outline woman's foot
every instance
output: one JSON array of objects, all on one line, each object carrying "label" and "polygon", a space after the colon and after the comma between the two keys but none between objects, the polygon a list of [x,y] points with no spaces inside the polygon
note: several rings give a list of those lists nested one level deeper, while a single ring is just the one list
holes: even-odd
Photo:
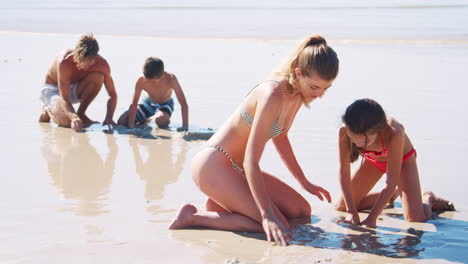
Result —
[{"label": "woman's foot", "polygon": [[197,211],[196,207],[190,204],[186,204],[180,209],[178,214],[176,217],[171,223],[168,228],[171,229],[181,229],[186,227],[191,226],[191,218],[195,213],[196,215]]},{"label": "woman's foot", "polygon": [[449,201],[437,196],[432,192],[428,191],[430,192],[425,192],[423,195],[424,198],[428,200],[429,204],[432,205],[432,210],[437,211],[455,211],[455,208],[453,203]]}]

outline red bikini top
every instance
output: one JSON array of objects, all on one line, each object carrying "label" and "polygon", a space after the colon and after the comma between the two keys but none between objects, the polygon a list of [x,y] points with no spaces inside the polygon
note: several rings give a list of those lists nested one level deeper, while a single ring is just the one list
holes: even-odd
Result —
[{"label": "red bikini top", "polygon": [[384,141],[382,136],[380,136],[382,148],[382,151],[365,150],[363,154],[365,156],[371,154],[372,154],[376,157],[380,157],[385,156],[388,154],[388,150],[386,149],[384,145]]}]

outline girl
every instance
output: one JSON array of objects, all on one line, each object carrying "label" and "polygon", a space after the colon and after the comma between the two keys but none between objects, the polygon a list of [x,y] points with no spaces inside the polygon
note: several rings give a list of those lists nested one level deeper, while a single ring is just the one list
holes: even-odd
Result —
[{"label": "girl", "polygon": [[[344,124],[340,129],[339,134],[340,180],[342,195],[336,207],[339,211],[347,211],[349,214],[346,221],[355,224],[360,224],[370,227],[375,227],[377,218],[389,201],[393,201],[397,196],[401,195],[404,216],[407,221],[414,222],[423,222],[432,218],[432,210],[455,210],[453,204],[436,196],[431,192],[424,193],[422,197],[416,160],[416,152],[401,123],[392,118],[387,118],[382,108],[376,101],[369,99],[360,99],[348,106],[342,120]],[[368,193],[385,172],[387,176],[385,186],[380,193]],[[361,154],[363,163],[350,180],[350,162],[354,162]],[[364,221],[360,222],[358,211],[363,209],[371,209],[370,213]]]},{"label": "girl", "polygon": [[266,142],[271,138],[285,165],[302,187],[322,200],[324,196],[330,203],[330,194],[324,189],[311,183],[305,176],[295,157],[288,136],[288,132],[299,109],[324,94],[337,76],[339,63],[337,55],[321,36],[311,36],[302,43],[278,72],[267,81],[257,86],[248,94],[243,103],[207,143],[207,147],[200,151],[193,159],[191,168],[193,179],[201,191],[208,196],[206,204],[207,213],[199,211],[191,204],[183,206],[169,228],[176,229],[192,226],[199,226],[236,231],[265,232],[268,239],[287,246],[290,238],[287,232],[289,219],[295,218],[310,217],[311,211],[310,205],[299,193],[283,182],[260,168],[259,164]]}]

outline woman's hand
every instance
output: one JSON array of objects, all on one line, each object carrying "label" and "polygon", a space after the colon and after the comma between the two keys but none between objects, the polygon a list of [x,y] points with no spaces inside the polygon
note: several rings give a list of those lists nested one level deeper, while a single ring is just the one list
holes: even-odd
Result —
[{"label": "woman's hand", "polygon": [[323,198],[325,197],[330,204],[331,202],[331,197],[328,191],[321,187],[313,184],[306,180],[305,183],[302,184],[302,187],[310,193],[316,196],[322,201],[324,200]]},{"label": "woman's hand", "polygon": [[360,218],[358,213],[356,212],[352,213],[348,213],[348,214],[344,221],[346,223],[358,225],[360,224]]},{"label": "woman's hand", "polygon": [[376,218],[369,216],[362,222],[361,221],[361,225],[368,228],[375,228],[376,226]]},{"label": "woman's hand", "polygon": [[276,243],[278,243],[283,246],[286,246],[290,244],[291,237],[287,229],[275,215],[271,215],[268,217],[264,217],[262,220],[262,226],[265,232],[268,241],[273,241]]}]

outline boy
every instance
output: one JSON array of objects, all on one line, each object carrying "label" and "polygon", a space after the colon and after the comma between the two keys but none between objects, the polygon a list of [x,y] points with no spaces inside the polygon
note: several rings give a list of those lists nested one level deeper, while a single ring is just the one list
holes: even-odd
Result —
[{"label": "boy", "polygon": [[[135,90],[132,103],[129,108],[129,110],[124,112],[120,117],[118,121],[118,125],[124,125],[130,128],[134,128],[136,124],[144,123],[155,114],[155,122],[159,128],[167,128],[170,122],[170,118],[174,109],[174,103],[172,97],[172,91],[174,91],[181,107],[182,117],[182,126],[176,130],[181,131],[188,131],[188,107],[185,96],[179,83],[175,75],[164,71],[164,63],[160,58],[150,57],[145,60],[143,68],[143,75],[136,81]],[[143,90],[148,94],[138,103],[139,98]]]}]

